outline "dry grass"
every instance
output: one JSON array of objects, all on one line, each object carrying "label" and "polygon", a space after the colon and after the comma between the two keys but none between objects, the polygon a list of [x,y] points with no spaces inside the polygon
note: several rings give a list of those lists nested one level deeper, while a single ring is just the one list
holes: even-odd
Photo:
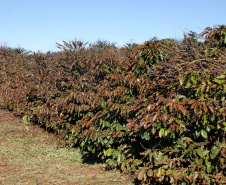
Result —
[{"label": "dry grass", "polygon": [[82,162],[80,153],[78,149],[59,148],[57,138],[52,134],[46,132],[37,126],[29,125],[29,127],[23,123],[22,119],[15,117],[10,113],[4,110],[0,110],[0,184],[4,184],[8,185],[13,184],[18,185],[22,184],[33,185],[45,185],[49,184],[53,185],[60,184],[90,184],[94,185],[105,184],[132,184],[132,182],[127,175],[123,175],[118,172],[108,171],[104,170],[103,164],[96,164],[92,165],[88,164],[83,164]]}]

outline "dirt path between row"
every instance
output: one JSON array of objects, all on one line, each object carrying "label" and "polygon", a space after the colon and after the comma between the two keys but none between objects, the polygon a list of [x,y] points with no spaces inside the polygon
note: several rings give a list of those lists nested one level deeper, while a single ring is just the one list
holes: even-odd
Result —
[{"label": "dirt path between row", "polygon": [[94,185],[107,184],[121,184],[119,185],[128,184],[128,185],[133,184],[131,179],[127,175],[123,175],[118,172],[110,171],[104,171],[104,164],[95,164],[91,165],[82,163],[81,155],[78,149],[59,148],[56,136],[47,132],[35,125],[25,125],[22,119],[12,115],[14,114],[0,108],[0,184],[11,185],[53,185],[64,184],[66,185],[79,184],[83,185],[88,184]]}]

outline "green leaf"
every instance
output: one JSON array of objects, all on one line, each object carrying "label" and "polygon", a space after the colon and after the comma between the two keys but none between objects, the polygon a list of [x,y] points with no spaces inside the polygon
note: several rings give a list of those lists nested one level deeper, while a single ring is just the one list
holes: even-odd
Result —
[{"label": "green leaf", "polygon": [[154,126],[153,126],[151,131],[153,135],[156,133],[156,130]]},{"label": "green leaf", "polygon": [[182,137],[182,141],[184,141],[188,143],[193,142],[193,140],[192,139],[188,137],[184,137],[183,139]]},{"label": "green leaf", "polygon": [[186,96],[182,95],[180,95],[176,97],[176,99],[177,101],[183,98],[186,98]]},{"label": "green leaf", "polygon": [[225,75],[222,75],[215,78],[219,79],[225,79],[226,77]]},{"label": "green leaf", "polygon": [[207,150],[203,150],[200,148],[196,150],[198,154],[201,158],[203,158],[210,152]]},{"label": "green leaf", "polygon": [[118,155],[117,162],[120,163],[122,158],[121,154],[119,153]]},{"label": "green leaf", "polygon": [[150,140],[150,133],[148,132],[144,132],[143,137],[143,139],[148,140]]},{"label": "green leaf", "polygon": [[124,130],[124,127],[119,123],[115,123],[115,125],[116,131],[123,130]]},{"label": "green leaf", "polygon": [[107,102],[103,101],[101,103],[102,108],[105,109],[107,104]]},{"label": "green leaf", "polygon": [[83,148],[85,144],[85,142],[83,142],[79,145]]},{"label": "green leaf", "polygon": [[106,152],[107,156],[111,156],[114,150],[115,149],[109,148]]},{"label": "green leaf", "polygon": [[201,89],[201,93],[203,93],[205,91],[206,87],[206,83],[204,82],[202,82]]},{"label": "green leaf", "polygon": [[171,132],[169,130],[165,130],[164,135],[165,136],[169,135],[167,134]]},{"label": "green leaf", "polygon": [[185,88],[189,88],[193,85],[189,82],[188,82],[185,87]]},{"label": "green leaf", "polygon": [[214,146],[212,149],[211,158],[211,159],[215,159],[219,154],[221,150],[221,147]]},{"label": "green leaf", "polygon": [[196,164],[201,165],[202,165],[203,161],[203,159],[195,159],[196,163]]},{"label": "green leaf", "polygon": [[195,76],[191,76],[191,80],[193,83],[194,84],[198,83],[197,82],[197,80]]},{"label": "green leaf", "polygon": [[207,132],[205,130],[201,130],[201,134],[203,138],[204,137],[206,140],[208,137]]},{"label": "green leaf", "polygon": [[216,78],[215,77],[214,82],[215,82],[219,84],[220,84],[220,85],[225,83],[225,80]]},{"label": "green leaf", "polygon": [[211,162],[209,162],[206,167],[207,173],[211,173],[212,169],[212,167]]},{"label": "green leaf", "polygon": [[114,161],[111,159],[109,159],[105,162],[111,166],[115,165],[114,164]]},{"label": "green leaf", "polygon": [[165,135],[165,130],[164,129],[160,129],[159,136],[160,138],[165,136],[164,133]]},{"label": "green leaf", "polygon": [[200,132],[196,130],[195,132],[195,136],[198,137],[200,136]]},{"label": "green leaf", "polygon": [[30,117],[28,115],[24,115],[26,116],[22,116],[24,117],[22,118],[24,122],[25,125],[28,125],[30,122]]},{"label": "green leaf", "polygon": [[181,78],[180,79],[180,84],[183,85],[186,79],[186,76],[185,76]]},{"label": "green leaf", "polygon": [[153,174],[153,170],[149,170],[147,173],[148,178],[149,177],[152,177],[154,173]]}]

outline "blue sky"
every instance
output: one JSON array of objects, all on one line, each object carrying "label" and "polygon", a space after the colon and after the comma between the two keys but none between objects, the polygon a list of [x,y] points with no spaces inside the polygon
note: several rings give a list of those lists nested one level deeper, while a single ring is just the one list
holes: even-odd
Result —
[{"label": "blue sky", "polygon": [[160,39],[167,38],[174,38],[181,39],[185,30],[190,30],[199,33],[203,31],[205,27],[223,24],[226,24],[226,0],[138,0],[60,0],[0,0],[0,45],[7,43],[7,46],[14,47],[21,47],[30,50],[35,51],[39,50],[43,52],[48,51],[57,51],[56,42],[67,41],[72,41],[75,37],[84,41],[94,42],[98,40],[107,40],[119,44],[133,42],[141,43],[155,36]]}]

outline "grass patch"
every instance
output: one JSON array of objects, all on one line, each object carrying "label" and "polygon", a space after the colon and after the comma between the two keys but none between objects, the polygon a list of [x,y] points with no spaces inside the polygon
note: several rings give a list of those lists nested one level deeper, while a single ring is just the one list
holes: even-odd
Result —
[{"label": "grass patch", "polygon": [[82,163],[82,158],[79,149],[64,148],[60,147],[57,138],[52,134],[46,132],[37,126],[29,125],[29,130],[23,122],[22,119],[14,117],[11,113],[1,110],[0,111],[0,184],[30,184],[28,185],[37,184],[95,184],[133,184],[127,175],[123,175],[118,172],[108,171],[104,171],[104,164],[95,164],[91,165]]}]

